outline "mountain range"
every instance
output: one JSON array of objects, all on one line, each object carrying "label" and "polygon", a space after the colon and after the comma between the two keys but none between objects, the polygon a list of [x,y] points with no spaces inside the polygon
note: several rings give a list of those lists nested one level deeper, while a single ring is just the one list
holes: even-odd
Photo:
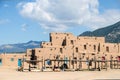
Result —
[{"label": "mountain range", "polygon": [[92,31],[88,31],[84,32],[78,36],[92,36],[101,37],[105,37],[105,41],[107,42],[114,43],[120,43],[120,21],[112,25],[102,28]]},{"label": "mountain range", "polygon": [[25,52],[26,52],[26,49],[39,48],[41,43],[41,41],[31,41],[24,43],[10,44],[1,45],[0,48],[0,53],[15,53],[22,52],[20,53]]}]

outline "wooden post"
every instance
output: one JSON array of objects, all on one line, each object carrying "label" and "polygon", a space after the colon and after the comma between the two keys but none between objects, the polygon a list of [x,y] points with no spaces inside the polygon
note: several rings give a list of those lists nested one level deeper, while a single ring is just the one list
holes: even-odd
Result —
[{"label": "wooden post", "polygon": [[117,70],[118,68],[118,59],[117,61]]},{"label": "wooden post", "polygon": [[101,69],[103,69],[103,60],[101,63]]},{"label": "wooden post", "polygon": [[46,68],[45,61],[45,59],[43,59],[44,64],[43,62],[44,65],[44,68]]},{"label": "wooden post", "polygon": [[95,67],[94,67],[96,70],[96,60],[94,60]]},{"label": "wooden post", "polygon": [[29,71],[31,71],[30,61],[29,64]]},{"label": "wooden post", "polygon": [[115,68],[115,59],[114,61],[114,70]]},{"label": "wooden post", "polygon": [[98,69],[100,72],[100,67],[99,62],[101,61],[98,61]]},{"label": "wooden post", "polygon": [[24,63],[25,59],[24,61],[24,55],[23,57],[22,68],[22,72],[24,69]]},{"label": "wooden post", "polygon": [[94,56],[94,65],[95,63],[94,67],[96,70],[96,56]]},{"label": "wooden post", "polygon": [[74,70],[74,60],[72,58],[72,64]]},{"label": "wooden post", "polygon": [[81,70],[81,57],[79,60],[79,70]]},{"label": "wooden post", "polygon": [[111,70],[113,65],[112,64],[112,58],[110,61],[110,68]]},{"label": "wooden post", "polygon": [[76,62],[76,70],[77,68],[77,64],[78,60],[76,58],[75,64]]},{"label": "wooden post", "polygon": [[107,59],[105,62],[105,67],[107,71]]},{"label": "wooden post", "polygon": [[69,58],[69,70],[71,68],[70,66],[71,60],[69,56]]}]

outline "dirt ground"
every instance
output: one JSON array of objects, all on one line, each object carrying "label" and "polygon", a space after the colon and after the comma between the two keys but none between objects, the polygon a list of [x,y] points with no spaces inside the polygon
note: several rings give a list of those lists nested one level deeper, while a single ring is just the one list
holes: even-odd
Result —
[{"label": "dirt ground", "polygon": [[0,67],[0,80],[103,80],[108,79],[113,80],[118,79],[116,80],[120,79],[120,69],[113,70],[109,70],[105,71],[107,70],[99,71],[86,71],[70,72],[19,72],[14,69],[10,68],[2,67]]}]

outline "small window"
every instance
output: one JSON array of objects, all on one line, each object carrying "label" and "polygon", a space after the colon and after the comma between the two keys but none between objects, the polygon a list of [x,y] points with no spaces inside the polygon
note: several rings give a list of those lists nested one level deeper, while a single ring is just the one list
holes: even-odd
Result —
[{"label": "small window", "polygon": [[85,51],[87,48],[85,44],[84,47]]},{"label": "small window", "polygon": [[98,52],[100,52],[100,44],[99,42],[98,48]]},{"label": "small window", "polygon": [[14,61],[14,58],[11,58],[11,61]]},{"label": "small window", "polygon": [[66,40],[64,39],[62,43],[62,46],[65,46],[66,44]]},{"label": "small window", "polygon": [[71,40],[71,44],[73,44],[73,40]]},{"label": "small window", "polygon": [[52,51],[52,47],[50,50]]},{"label": "small window", "polygon": [[78,52],[78,48],[76,46],[76,52]]},{"label": "small window", "polygon": [[107,45],[106,50],[108,53],[109,51],[109,47]]},{"label": "small window", "polygon": [[77,63],[76,59],[77,61],[77,57],[72,58],[76,61],[72,61],[72,64],[75,64],[73,63],[77,64]]},{"label": "small window", "polygon": [[60,50],[61,54],[63,51],[61,47]]},{"label": "small window", "polygon": [[96,51],[96,45],[94,45],[94,51]]}]

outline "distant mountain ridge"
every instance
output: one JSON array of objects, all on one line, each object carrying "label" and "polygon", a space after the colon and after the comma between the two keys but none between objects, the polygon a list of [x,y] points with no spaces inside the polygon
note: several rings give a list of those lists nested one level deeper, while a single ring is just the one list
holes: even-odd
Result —
[{"label": "distant mountain ridge", "polygon": [[10,44],[1,45],[0,48],[0,53],[14,53],[17,52],[15,53],[22,52],[26,52],[26,49],[39,48],[42,41],[30,41],[26,43],[24,43]]},{"label": "distant mountain ridge", "polygon": [[78,36],[92,36],[101,37],[105,37],[106,42],[116,43],[120,43],[120,21],[112,25],[102,28],[92,31],[88,31],[84,32]]}]

